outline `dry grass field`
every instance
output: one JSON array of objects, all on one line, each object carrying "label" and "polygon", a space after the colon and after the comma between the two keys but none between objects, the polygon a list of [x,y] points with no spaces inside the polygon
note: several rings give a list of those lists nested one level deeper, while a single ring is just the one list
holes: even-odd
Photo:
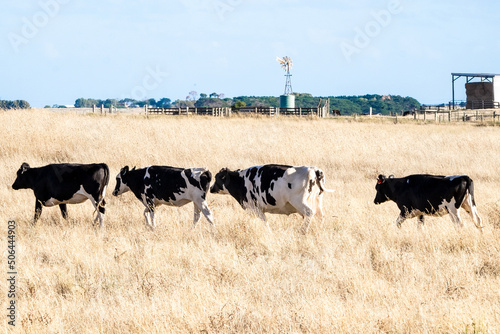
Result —
[{"label": "dry grass field", "polygon": [[[346,119],[331,120],[250,118],[154,117],[147,119],[142,115],[85,115],[34,110],[0,112],[0,202],[2,271],[7,272],[7,220],[16,220],[18,273],[16,330],[20,333],[358,333],[500,333],[500,128],[467,124],[397,123],[376,119],[369,121]],[[216,231],[213,235],[204,216],[196,229],[192,230],[193,205],[178,208],[159,206],[155,232],[145,227],[142,204],[129,192],[117,198],[111,195],[119,169],[125,165],[142,167],[157,164],[187,167],[206,166],[215,174],[222,166],[234,169],[269,163],[318,166],[325,171],[327,187],[336,191],[324,195],[325,221],[314,220],[306,236],[299,232],[303,220],[298,216],[267,215],[271,233],[259,219],[243,211],[231,197],[210,194],[207,199],[215,217]],[[381,173],[398,177],[414,173],[467,174],[474,180],[477,206],[485,227],[481,234],[464,212],[464,229],[455,229],[449,217],[427,218],[425,227],[419,231],[416,219],[406,221],[400,230],[394,224],[399,211],[393,202],[374,206],[376,176]],[[63,220],[58,208],[45,208],[36,226],[32,223],[35,201],[32,190],[11,190],[16,172],[24,160],[34,167],[57,162],[107,162],[111,171],[104,230],[92,226],[93,208],[89,201],[79,205],[68,205],[69,221]],[[2,326],[7,332],[7,282],[0,280]]]}]

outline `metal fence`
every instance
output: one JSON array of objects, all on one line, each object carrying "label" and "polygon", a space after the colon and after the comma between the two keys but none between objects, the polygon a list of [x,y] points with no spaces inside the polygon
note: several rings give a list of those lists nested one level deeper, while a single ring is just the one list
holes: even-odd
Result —
[{"label": "metal fence", "polygon": [[463,109],[459,110],[450,110],[446,111],[438,110],[419,110],[415,111],[412,115],[415,120],[426,120],[438,122],[488,122],[486,121],[495,122],[500,121],[500,110],[490,109],[473,110],[467,109]]}]

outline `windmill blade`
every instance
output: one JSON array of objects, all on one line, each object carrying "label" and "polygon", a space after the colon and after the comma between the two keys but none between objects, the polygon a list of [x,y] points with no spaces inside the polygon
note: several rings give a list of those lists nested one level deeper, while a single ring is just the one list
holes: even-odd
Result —
[{"label": "windmill blade", "polygon": [[282,68],[284,71],[288,71],[291,69],[292,65],[292,60],[290,57],[286,56],[282,58],[278,57],[277,58],[276,60],[280,63]]},{"label": "windmill blade", "polygon": [[287,56],[288,57],[284,57],[284,59],[289,70],[290,68],[291,70],[293,63],[293,62],[291,58]]}]

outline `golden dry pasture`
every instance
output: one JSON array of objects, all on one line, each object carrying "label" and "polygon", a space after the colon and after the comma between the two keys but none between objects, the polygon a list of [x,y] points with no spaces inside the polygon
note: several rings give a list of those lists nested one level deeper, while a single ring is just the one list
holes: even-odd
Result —
[{"label": "golden dry pasture", "polygon": [[[28,333],[280,333],[500,333],[500,128],[467,124],[442,124],[351,119],[225,118],[156,116],[147,119],[142,115],[86,115],[33,110],[0,112],[0,200],[2,269],[6,277],[7,220],[17,221],[17,331]],[[272,233],[268,232],[261,220],[243,211],[232,197],[208,194],[217,229],[213,236],[204,217],[194,231],[192,227],[193,205],[176,208],[161,206],[157,211],[157,229],[153,232],[145,227],[142,204],[129,192],[113,198],[114,178],[123,165],[142,167],[157,164],[185,167],[206,166],[215,174],[222,166],[234,169],[269,163],[318,166],[324,170],[327,186],[336,192],[324,194],[325,221],[314,220],[307,235],[298,232],[302,223],[300,216],[267,215]],[[464,211],[464,229],[455,229],[449,217],[427,218],[425,227],[418,231],[416,219],[406,221],[400,230],[394,224],[399,209],[392,202],[374,206],[376,176],[381,173],[398,177],[414,173],[467,174],[475,181],[476,202],[485,227],[481,234]],[[37,225],[32,224],[35,201],[32,190],[14,191],[11,187],[17,170],[24,160],[34,167],[57,162],[107,162],[111,171],[104,230],[92,226],[93,208],[89,201],[79,205],[68,205],[69,221],[63,220],[57,207],[45,208]],[[6,279],[0,280],[3,329],[7,329]]]}]

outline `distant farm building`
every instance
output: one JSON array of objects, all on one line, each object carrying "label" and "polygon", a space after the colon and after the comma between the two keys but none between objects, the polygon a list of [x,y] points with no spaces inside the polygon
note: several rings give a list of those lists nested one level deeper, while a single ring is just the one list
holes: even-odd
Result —
[{"label": "distant farm building", "polygon": [[[454,107],[455,105],[455,81],[461,77],[466,77],[466,82],[465,86],[466,92],[466,109],[481,109],[500,108],[500,74],[478,73],[452,73],[452,101]],[[474,80],[481,80],[479,81],[472,81]]]}]

